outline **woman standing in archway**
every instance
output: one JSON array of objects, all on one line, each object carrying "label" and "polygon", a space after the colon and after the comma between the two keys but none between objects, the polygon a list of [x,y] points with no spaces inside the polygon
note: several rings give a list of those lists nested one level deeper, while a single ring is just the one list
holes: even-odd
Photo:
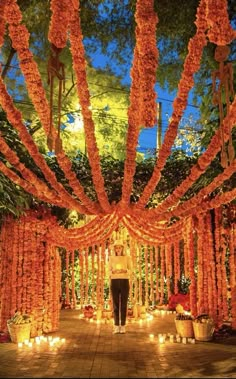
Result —
[{"label": "woman standing in archway", "polygon": [[112,299],[113,305],[114,329],[114,333],[125,333],[125,329],[127,312],[127,306],[129,294],[129,282],[132,269],[132,264],[131,257],[125,254],[124,244],[121,240],[117,240],[114,244],[114,251],[115,255],[110,256],[109,261],[110,282]]}]

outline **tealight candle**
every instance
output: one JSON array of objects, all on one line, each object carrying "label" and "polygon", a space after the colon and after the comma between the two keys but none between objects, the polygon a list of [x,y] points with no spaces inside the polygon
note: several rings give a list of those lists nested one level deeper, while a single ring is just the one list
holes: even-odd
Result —
[{"label": "tealight candle", "polygon": [[18,342],[18,347],[21,348],[22,348],[23,344],[22,342]]},{"label": "tealight candle", "polygon": [[159,343],[164,343],[165,341],[165,337],[163,336],[159,336]]}]

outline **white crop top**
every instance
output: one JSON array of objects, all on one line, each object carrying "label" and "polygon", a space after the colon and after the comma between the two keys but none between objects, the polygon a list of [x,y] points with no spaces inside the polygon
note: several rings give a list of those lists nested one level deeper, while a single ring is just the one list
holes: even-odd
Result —
[{"label": "white crop top", "polygon": [[[110,256],[109,259],[109,269],[110,279],[130,279],[130,277],[132,269],[132,263],[131,258],[132,257],[124,255],[126,256]],[[119,270],[124,270],[124,272],[120,272]]]}]

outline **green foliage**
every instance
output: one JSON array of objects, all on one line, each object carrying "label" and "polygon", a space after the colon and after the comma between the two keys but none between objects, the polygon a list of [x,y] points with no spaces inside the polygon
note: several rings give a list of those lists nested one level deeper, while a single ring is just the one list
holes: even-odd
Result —
[{"label": "green foliage", "polygon": [[190,279],[185,277],[182,275],[180,279],[179,279],[177,284],[178,286],[178,293],[186,294],[189,293],[189,286],[191,282],[191,280]]}]

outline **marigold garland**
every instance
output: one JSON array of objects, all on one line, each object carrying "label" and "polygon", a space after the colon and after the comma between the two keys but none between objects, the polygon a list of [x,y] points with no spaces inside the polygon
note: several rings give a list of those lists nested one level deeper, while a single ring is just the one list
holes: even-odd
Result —
[{"label": "marigold garland", "polygon": [[[177,96],[173,104],[172,120],[169,125],[165,135],[163,143],[160,149],[157,161],[152,176],[135,206],[136,208],[140,209],[144,207],[158,183],[161,177],[161,172],[166,162],[167,157],[170,155],[172,145],[177,134],[179,122],[185,108],[186,108],[188,95],[193,85],[193,77],[195,73],[200,66],[200,62],[203,48],[206,44],[206,40],[204,32],[197,26],[197,30],[195,36],[190,41],[188,47],[189,51],[185,61],[184,68],[181,79],[179,83]],[[204,14],[200,12],[204,6],[204,1],[201,1],[197,11],[197,17],[204,17]]]}]

